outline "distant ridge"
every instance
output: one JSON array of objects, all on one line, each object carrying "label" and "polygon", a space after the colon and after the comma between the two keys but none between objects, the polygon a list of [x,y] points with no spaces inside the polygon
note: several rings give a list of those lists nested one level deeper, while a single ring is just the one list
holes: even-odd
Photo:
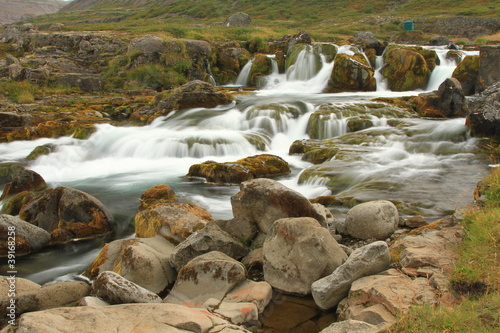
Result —
[{"label": "distant ridge", "polygon": [[54,13],[58,11],[68,3],[66,1],[58,0],[0,0],[0,25],[9,24],[36,16]]}]

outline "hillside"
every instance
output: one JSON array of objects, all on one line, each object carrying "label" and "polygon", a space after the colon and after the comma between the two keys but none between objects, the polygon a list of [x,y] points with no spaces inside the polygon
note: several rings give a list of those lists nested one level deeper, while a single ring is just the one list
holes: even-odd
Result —
[{"label": "hillside", "polygon": [[0,0],[0,25],[12,23],[36,16],[54,13],[67,4],[67,1],[57,0]]}]

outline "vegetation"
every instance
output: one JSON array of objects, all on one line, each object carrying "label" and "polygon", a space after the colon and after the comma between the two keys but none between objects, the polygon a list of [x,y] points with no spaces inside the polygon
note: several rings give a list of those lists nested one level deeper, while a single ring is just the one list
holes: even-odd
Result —
[{"label": "vegetation", "polygon": [[500,328],[500,180],[500,171],[497,167],[489,176],[485,178],[479,188],[479,192],[483,194],[486,199],[482,208],[471,210],[462,223],[466,232],[466,236],[459,250],[461,257],[452,276],[451,285],[455,292],[462,297],[461,303],[450,306],[429,307],[429,306],[415,307],[396,324],[386,331],[391,333],[400,332],[474,332],[481,333],[498,332]]}]

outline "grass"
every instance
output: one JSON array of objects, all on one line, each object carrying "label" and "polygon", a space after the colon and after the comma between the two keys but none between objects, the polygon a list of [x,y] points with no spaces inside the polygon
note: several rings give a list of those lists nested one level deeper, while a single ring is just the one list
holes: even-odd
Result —
[{"label": "grass", "polygon": [[35,95],[37,91],[38,87],[34,85],[27,81],[18,81],[20,82],[12,81],[0,82],[0,89],[8,99],[16,103],[24,104],[31,103],[35,102]]},{"label": "grass", "polygon": [[462,299],[461,303],[450,306],[421,306],[412,308],[408,314],[402,316],[399,322],[384,332],[398,333],[403,332],[407,333],[418,332],[458,332],[491,333],[500,331],[500,190],[500,169],[496,168],[481,183],[479,190],[486,198],[483,206],[478,209],[471,209],[462,223],[466,236],[459,251],[461,256],[451,277],[451,286]]}]

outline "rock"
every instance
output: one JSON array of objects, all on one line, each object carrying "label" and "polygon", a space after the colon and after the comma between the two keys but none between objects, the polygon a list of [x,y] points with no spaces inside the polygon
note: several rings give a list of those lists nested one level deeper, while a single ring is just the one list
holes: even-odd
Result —
[{"label": "rock", "polygon": [[152,53],[159,53],[159,54],[167,52],[168,50],[166,42],[162,39],[156,36],[148,35],[144,35],[133,39],[129,42],[128,48],[128,52]]},{"label": "rock", "polygon": [[178,245],[176,246],[171,255],[170,260],[172,264],[178,271],[191,260],[201,255],[211,251],[219,251],[230,257],[237,259],[243,258],[249,251],[243,244],[222,230],[216,223],[210,222],[202,229],[191,235]]},{"label": "rock", "polygon": [[480,91],[483,91],[488,87],[500,81],[500,46],[486,45],[480,47],[480,63],[478,77],[478,85]]},{"label": "rock", "polygon": [[160,207],[139,212],[135,217],[135,230],[137,237],[153,237],[157,235],[160,235],[175,244],[177,244],[183,241],[194,232],[203,228],[204,228],[207,222],[198,216],[179,207],[163,206],[158,206]]},{"label": "rock", "polygon": [[46,190],[23,207],[20,212],[20,218],[41,228],[51,233],[52,240],[51,243],[55,244],[68,242],[72,239],[93,238],[109,234],[114,231],[115,225],[114,220],[112,216],[99,200],[88,194],[78,190],[66,187],[58,187],[58,188]]},{"label": "rock", "polygon": [[248,80],[248,85],[250,86],[261,87],[265,86],[266,80],[265,82],[265,77],[272,73],[272,60],[265,54],[257,53],[259,54],[254,54],[254,60],[251,67]]},{"label": "rock", "polygon": [[247,330],[230,325],[227,321],[209,313],[205,310],[193,309],[175,304],[153,303],[149,304],[126,304],[103,307],[83,307],[61,308],[24,314],[17,325],[17,332],[33,332],[34,326],[39,333],[67,332],[69,327],[73,332],[89,332],[89,323],[91,323],[93,332],[107,333],[116,332],[136,332],[140,331],[149,332],[189,332],[198,333],[202,332],[215,333],[248,332]]},{"label": "rock", "polygon": [[244,242],[253,240],[257,234],[258,230],[256,224],[252,221],[244,217],[237,217],[239,218],[234,218],[230,220],[218,220],[214,221],[220,228],[229,234],[233,237],[241,240]]},{"label": "rock", "polygon": [[389,89],[396,91],[402,91],[424,89],[428,82],[433,67],[429,65],[425,57],[420,53],[422,49],[405,47],[397,45],[389,45],[384,54],[384,60],[385,64],[381,71],[382,75],[387,79]]},{"label": "rock", "polygon": [[38,146],[34,148],[26,158],[26,159],[30,160],[34,160],[41,156],[50,154],[52,151],[50,147],[44,146]]},{"label": "rock", "polygon": [[343,300],[338,306],[337,311],[340,320],[350,319],[364,321],[373,325],[378,325],[391,324],[396,322],[398,315],[407,313],[412,305],[419,304],[436,305],[435,295],[427,280],[423,278],[413,279],[393,269],[392,269],[377,275],[367,276],[357,280],[352,285],[348,297]]},{"label": "rock", "polygon": [[[82,298],[90,294],[90,286],[84,282],[78,281],[60,281],[58,282],[44,285],[40,288],[29,288],[29,291],[22,292],[17,292],[14,298],[15,302],[16,318],[19,318],[20,315],[27,312],[38,311],[71,305]],[[5,324],[6,313],[7,305],[10,304],[10,298],[6,297],[0,299],[0,313],[1,317],[0,321],[0,325]]]},{"label": "rock", "polygon": [[105,245],[96,258],[83,274],[91,279],[95,279],[101,273],[105,271],[112,271],[120,275],[126,279],[138,285],[155,293],[161,293],[171,284],[175,281],[176,272],[169,263],[169,257],[175,246],[160,236],[151,238],[137,238],[116,240]]},{"label": "rock", "polygon": [[450,40],[445,36],[437,36],[429,39],[428,44],[434,46],[450,45]]},{"label": "rock", "polygon": [[498,106],[500,102],[500,83],[496,83],[485,90],[478,96],[469,100],[468,107],[469,111],[467,116],[466,123],[471,129],[471,135],[478,137],[500,137],[500,109]]},{"label": "rock", "polygon": [[99,74],[64,73],[54,75],[56,83],[65,86],[72,87],[76,87],[81,89],[86,92],[95,92],[99,91],[103,89],[104,82]]},{"label": "rock", "polygon": [[87,297],[83,297],[77,304],[77,306],[93,306],[91,307],[100,306],[109,306],[110,304],[104,301],[97,297],[89,296],[85,296]]},{"label": "rock", "polygon": [[154,293],[133,283],[112,271],[104,271],[99,274],[92,284],[92,296],[98,297],[111,304],[134,303],[161,303],[162,301],[160,297]]},{"label": "rock", "polygon": [[229,321],[234,324],[241,325],[241,324],[254,326],[259,324],[259,314],[256,305],[253,303],[238,303],[226,302],[214,302],[213,309],[209,305],[208,307],[211,312]]},{"label": "rock", "polygon": [[288,174],[291,172],[289,164],[284,160],[278,156],[266,154],[259,155],[248,157],[232,162],[220,163],[212,161],[207,161],[203,163],[192,165],[189,170],[187,177],[200,177],[205,178],[208,182],[220,184],[238,184],[242,182],[256,178],[263,178],[274,177]]},{"label": "rock", "polygon": [[469,55],[464,58],[458,65],[451,76],[459,81],[466,96],[470,96],[475,94],[479,89],[478,85],[479,65],[479,56],[475,56]]},{"label": "rock", "polygon": [[16,277],[13,279],[8,276],[0,276],[0,292],[1,298],[7,297],[8,293],[11,288],[11,284],[15,284],[15,289],[17,294],[22,294],[31,292],[40,289],[41,287],[40,285],[27,279]]},{"label": "rock", "polygon": [[392,202],[382,200],[363,203],[355,206],[348,211],[345,223],[346,231],[351,237],[362,239],[376,239],[383,240],[391,236],[396,230],[398,226],[399,216],[396,206]]},{"label": "rock", "polygon": [[240,191],[230,198],[234,218],[245,217],[256,223],[260,231],[264,233],[269,233],[273,224],[277,219],[289,217],[311,217],[317,220],[322,226],[326,226],[324,217],[318,213],[310,201],[299,193],[290,189],[276,181],[262,178],[244,182],[240,184]]},{"label": "rock", "polygon": [[9,183],[5,184],[0,200],[3,200],[9,196],[14,195],[20,193],[24,191],[38,191],[44,189],[46,185],[45,181],[42,176],[34,171],[24,168],[14,175]]},{"label": "rock", "polygon": [[48,29],[50,31],[59,31],[64,30],[62,29],[66,26],[62,23],[54,23],[50,25]]},{"label": "rock", "polygon": [[17,26],[11,25],[12,26],[7,26],[3,29],[2,34],[0,37],[0,42],[7,43],[17,43],[18,41],[21,37],[21,33],[18,28]]},{"label": "rock", "polygon": [[450,118],[455,117],[465,117],[467,110],[467,102],[460,83],[456,78],[448,78],[439,86],[438,90],[430,93],[419,94],[416,99],[417,105],[417,110],[421,116],[432,117],[446,117]]},{"label": "rock", "polygon": [[138,210],[144,210],[151,206],[156,204],[167,203],[175,201],[177,198],[174,191],[170,186],[163,184],[157,185],[148,189],[142,194],[140,198],[141,204]]},{"label": "rock", "polygon": [[330,274],[346,260],[347,256],[327,230],[312,218],[306,217],[299,218],[283,218],[275,221],[270,233],[263,246],[263,262],[264,280],[277,289],[287,293],[303,295],[311,294],[311,284],[315,281]]},{"label": "rock", "polygon": [[2,240],[0,247],[0,257],[8,257],[9,252],[17,257],[20,257],[39,250],[49,243],[51,238],[48,232],[40,228],[11,215],[2,214],[0,217],[0,240]]},{"label": "rock", "polygon": [[238,75],[243,67],[251,57],[250,52],[244,48],[236,41],[225,41],[223,42],[218,42],[212,43],[216,49],[216,59],[211,65],[211,69],[216,81],[220,84],[225,84],[235,82]]},{"label": "rock", "polygon": [[375,37],[373,33],[369,32],[358,32],[353,38],[349,39],[349,43],[357,45],[364,49],[365,53],[369,49],[374,49],[377,56],[381,56],[385,48],[384,43],[379,40]]},{"label": "rock", "polygon": [[376,326],[363,321],[350,319],[342,321],[336,322],[321,331],[320,333],[349,333],[353,332],[360,333],[376,333],[380,332],[384,329],[386,325],[382,325]]},{"label": "rock", "polygon": [[348,91],[376,91],[376,80],[374,76],[374,69],[369,65],[364,56],[360,54],[350,55],[344,53],[340,53],[335,56],[334,65],[328,85],[325,91],[327,93],[332,93]]},{"label": "rock", "polygon": [[331,274],[312,283],[311,289],[313,297],[316,303],[321,309],[326,310],[337,306],[340,301],[348,295],[352,283],[361,277],[376,274],[389,269],[391,260],[387,243],[380,240],[357,249],[350,255],[346,262],[341,265]]},{"label": "rock", "polygon": [[26,125],[28,121],[29,117],[15,113],[11,112],[0,112],[0,128],[9,127],[22,127]]},{"label": "rock", "polygon": [[223,301],[227,303],[252,303],[256,306],[258,314],[262,314],[267,306],[271,300],[273,295],[273,291],[271,285],[264,281],[257,282],[249,280],[247,280],[239,285],[233,289],[224,297]]},{"label": "rock", "polygon": [[238,12],[230,16],[222,25],[227,26],[248,27],[252,25],[252,21],[250,16],[247,14],[242,12]]},{"label": "rock", "polygon": [[421,216],[412,216],[410,217],[404,218],[404,226],[408,227],[409,228],[417,228],[425,226],[429,225],[428,224],[428,222]]},{"label": "rock", "polygon": [[246,280],[246,272],[244,267],[241,263],[218,251],[214,251],[201,255],[190,261],[180,269],[177,279],[171,291],[164,300],[165,303],[174,303],[196,308],[202,307],[207,300],[214,299],[220,301],[235,287]]},{"label": "rock", "polygon": [[200,60],[207,57],[208,56],[212,53],[212,49],[210,43],[206,42],[208,41],[198,40],[182,39],[181,41],[185,44],[186,48],[187,51],[191,59],[196,60]]},{"label": "rock", "polygon": [[198,80],[193,80],[176,89],[169,91],[166,96],[159,94],[155,101],[155,110],[167,113],[175,109],[202,107],[207,108],[213,108],[219,105],[224,105],[229,104],[233,98],[226,94],[217,92],[215,88],[212,84]]}]

